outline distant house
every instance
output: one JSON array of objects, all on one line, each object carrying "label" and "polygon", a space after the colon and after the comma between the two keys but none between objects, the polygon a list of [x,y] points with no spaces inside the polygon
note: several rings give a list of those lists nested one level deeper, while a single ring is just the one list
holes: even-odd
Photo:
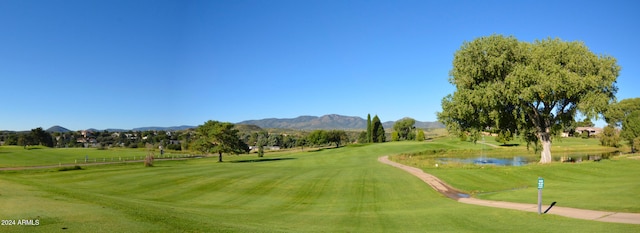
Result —
[{"label": "distant house", "polygon": [[83,130],[82,129],[81,134],[84,138],[87,138],[92,137],[93,131],[89,130]]},{"label": "distant house", "polygon": [[588,134],[588,136],[592,136],[597,135],[603,132],[603,130],[602,128],[594,127],[577,127],[575,130],[575,132],[577,132],[581,134]]}]

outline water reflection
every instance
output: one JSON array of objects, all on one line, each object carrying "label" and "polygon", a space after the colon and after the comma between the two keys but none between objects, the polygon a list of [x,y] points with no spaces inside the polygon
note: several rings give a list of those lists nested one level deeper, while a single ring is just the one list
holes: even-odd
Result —
[{"label": "water reflection", "polygon": [[438,159],[439,163],[445,164],[450,163],[459,163],[468,164],[485,165],[508,166],[521,166],[530,162],[524,157],[516,156],[510,159],[490,158],[485,157],[471,158],[462,159],[464,158],[442,158]]},{"label": "water reflection", "polygon": [[[539,161],[539,157],[531,156],[526,157],[524,156],[515,156],[511,158],[493,158],[482,156],[474,158],[438,158],[437,160],[439,164],[456,163],[467,164],[484,165],[507,166],[520,166],[525,165],[529,163],[534,163]],[[604,159],[608,159],[621,153],[618,150],[613,152],[581,154],[562,155],[554,157],[554,161],[567,162],[600,161]]]},{"label": "water reflection", "polygon": [[563,155],[559,157],[555,157],[554,161],[567,162],[573,162],[592,161],[596,161],[596,162],[604,159],[608,159],[612,157],[620,154],[620,152],[618,151],[612,151],[614,152],[597,153],[581,154],[577,154]]}]

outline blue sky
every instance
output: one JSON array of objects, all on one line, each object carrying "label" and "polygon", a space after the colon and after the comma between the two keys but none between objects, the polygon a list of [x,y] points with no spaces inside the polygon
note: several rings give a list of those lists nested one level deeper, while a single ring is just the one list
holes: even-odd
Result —
[{"label": "blue sky", "polygon": [[378,114],[382,121],[396,120],[407,116],[423,121],[435,121],[442,97],[454,92],[454,87],[447,82],[453,55],[463,42],[493,34],[512,35],[524,42],[554,37],[569,41],[582,40],[594,53],[611,55],[617,59],[622,71],[618,79],[618,99],[640,97],[640,45],[636,42],[640,32],[639,2],[631,1],[371,1],[306,0],[284,1],[212,1],[26,0],[2,0],[0,4],[0,96],[1,100],[0,130],[21,130],[58,125],[74,130],[90,128],[130,128],[148,126],[198,125],[208,120],[235,122],[266,118],[291,118],[303,115],[339,114],[366,118],[367,113]]}]

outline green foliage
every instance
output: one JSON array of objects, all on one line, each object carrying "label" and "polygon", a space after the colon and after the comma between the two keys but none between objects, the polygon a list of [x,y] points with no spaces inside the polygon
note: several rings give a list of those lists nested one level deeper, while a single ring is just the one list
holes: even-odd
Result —
[{"label": "green foliage", "polygon": [[248,152],[249,150],[248,146],[239,138],[237,129],[235,129],[233,124],[225,122],[224,123],[210,120],[197,127],[197,138],[195,142],[194,149],[204,153],[218,153],[219,157],[219,162],[222,162],[222,154],[225,153],[239,154]]},{"label": "green foliage", "polygon": [[343,130],[331,130],[327,132],[326,131],[327,142],[336,144],[336,148],[340,147],[341,143],[344,141],[348,140],[348,138],[346,132]]},{"label": "green foliage", "polygon": [[635,111],[640,111],[640,98],[631,98],[627,99],[624,99],[620,101],[609,106],[604,114],[605,119],[608,123],[619,127],[629,114]]},{"label": "green foliage", "polygon": [[326,131],[324,130],[313,130],[307,137],[307,141],[312,145],[323,145],[327,143],[328,143],[328,136]]},{"label": "green foliage", "polygon": [[591,137],[593,136],[588,132],[584,132],[581,134],[581,138],[586,139],[590,138]]},{"label": "green foliage", "polygon": [[399,133],[397,131],[393,131],[391,134],[392,141],[398,141],[400,140]]},{"label": "green foliage", "polygon": [[605,113],[604,112],[605,119],[609,124],[617,126],[622,126],[622,129],[620,133],[620,137],[624,139],[628,142],[631,147],[631,151],[634,152],[639,148],[635,145],[634,140],[638,137],[640,137],[640,98],[631,98],[629,99],[625,99],[617,103],[611,104]]},{"label": "green foliage", "polygon": [[374,143],[385,142],[386,138],[385,131],[382,125],[382,123],[376,114],[372,120],[369,113],[367,116],[367,130],[362,132],[358,134],[357,138],[359,143]]},{"label": "green foliage", "polygon": [[45,131],[40,127],[31,130],[31,134],[34,141],[34,144],[40,145],[42,146],[53,147],[53,139],[51,135]]},{"label": "green foliage", "polygon": [[460,140],[461,141],[467,141],[468,138],[467,133],[468,132],[460,131],[462,132],[458,132],[458,137]]},{"label": "green foliage", "polygon": [[302,147],[303,149],[305,145],[308,145],[308,141],[306,137],[305,139],[304,137],[302,138],[298,138],[300,139],[296,140],[296,146],[298,147]]},{"label": "green foliage", "polygon": [[381,143],[386,141],[385,131],[383,126],[382,123],[377,115],[375,115],[373,119],[372,125],[372,142],[377,143]]},{"label": "green foliage", "polygon": [[54,145],[52,136],[40,127],[37,128],[33,129],[30,132],[26,133],[20,133],[16,141],[16,144],[22,146],[26,148],[27,146],[38,145],[44,146],[51,147]]},{"label": "green foliage", "polygon": [[424,131],[423,129],[417,129],[418,132],[416,137],[416,141],[423,141],[425,140],[425,136]]},{"label": "green foliage", "polygon": [[395,123],[393,127],[394,131],[398,133],[399,140],[412,140],[415,138],[415,134],[413,131],[415,123],[415,120],[407,117],[397,121]]},{"label": "green foliage", "polygon": [[513,140],[514,137],[510,130],[500,130],[496,138],[495,137],[496,142],[503,143],[501,144],[506,144],[510,141]]},{"label": "green foliage", "polygon": [[584,121],[580,121],[576,122],[576,127],[593,127],[596,125],[590,120],[592,119],[586,118],[584,119],[582,120]]},{"label": "green foliage", "polygon": [[167,144],[167,149],[172,150],[181,151],[182,149],[182,145],[180,144],[169,144],[168,146]]},{"label": "green foliage", "polygon": [[266,131],[262,131],[257,134],[257,138],[255,142],[255,144],[258,149],[258,157],[263,157],[264,155],[264,146],[266,146],[268,142],[268,138],[269,136],[267,132]]},{"label": "green foliage", "polygon": [[358,134],[358,143],[367,143],[368,141],[367,131],[363,131]]},{"label": "green foliage", "polygon": [[620,136],[619,136],[617,131],[613,126],[609,125],[605,127],[604,126],[603,132],[600,136],[600,139],[601,145],[605,146],[614,147],[619,147]]},{"label": "green foliage", "polygon": [[567,42],[556,39],[538,40],[532,43],[519,41],[515,38],[493,35],[465,42],[455,54],[449,81],[456,87],[456,91],[442,100],[443,111],[438,113],[438,119],[446,125],[450,132],[481,131],[489,127],[505,130],[516,131],[535,135],[544,147],[540,161],[546,163],[551,161],[550,147],[552,134],[563,126],[570,124],[578,111],[591,118],[604,111],[613,99],[617,89],[615,84],[620,68],[613,57],[593,54],[582,42]]},{"label": "green foliage", "polygon": [[631,146],[632,153],[635,153],[639,148],[634,141],[640,137],[640,110],[636,110],[627,115],[624,120],[622,124],[622,130],[620,134],[621,137],[628,141]]},{"label": "green foliage", "polygon": [[369,143],[373,142],[373,128],[372,121],[369,113],[367,116],[367,124],[366,139],[365,143]]}]

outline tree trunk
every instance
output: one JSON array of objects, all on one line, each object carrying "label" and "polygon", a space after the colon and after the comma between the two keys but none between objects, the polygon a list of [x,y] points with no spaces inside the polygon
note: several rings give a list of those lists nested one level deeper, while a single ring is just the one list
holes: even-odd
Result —
[{"label": "tree trunk", "polygon": [[223,162],[222,159],[222,152],[219,152],[219,158],[218,162]]},{"label": "tree trunk", "polygon": [[550,152],[551,146],[551,142],[549,130],[550,129],[546,129],[546,132],[544,132],[538,133],[538,137],[542,145],[542,147],[540,163],[550,163],[552,162],[551,151]]}]

